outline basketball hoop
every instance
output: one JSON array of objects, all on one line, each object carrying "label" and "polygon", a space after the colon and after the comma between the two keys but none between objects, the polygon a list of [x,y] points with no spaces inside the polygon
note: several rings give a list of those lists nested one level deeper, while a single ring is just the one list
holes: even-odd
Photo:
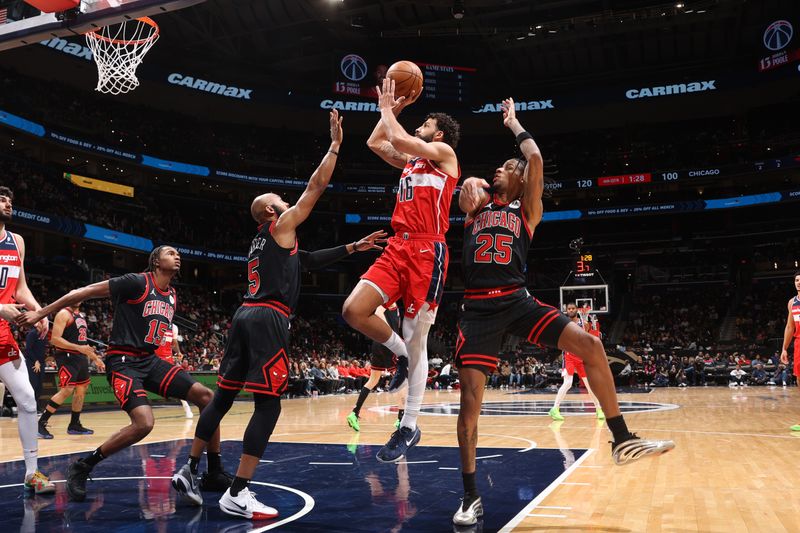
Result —
[{"label": "basketball hoop", "polygon": [[578,312],[581,319],[584,323],[586,323],[592,310],[590,306],[583,306],[579,308]]},{"label": "basketball hoop", "polygon": [[159,37],[159,27],[149,16],[122,22],[114,27],[108,26],[92,30],[86,34],[87,43],[93,54],[98,70],[98,81],[96,90],[102,93],[116,95],[134,90],[140,84],[135,72],[146,54]]}]

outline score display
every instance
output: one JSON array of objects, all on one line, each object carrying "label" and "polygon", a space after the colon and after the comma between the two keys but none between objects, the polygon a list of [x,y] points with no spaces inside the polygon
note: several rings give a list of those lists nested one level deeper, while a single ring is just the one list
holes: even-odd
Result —
[{"label": "score display", "polygon": [[594,277],[594,270],[592,262],[594,257],[590,254],[581,254],[576,258],[574,272],[576,277]]},{"label": "score display", "polygon": [[[367,55],[349,53],[334,57],[334,70],[335,74],[332,89],[335,94],[373,99],[377,97],[375,87],[381,84],[392,61],[385,58],[374,58]],[[421,68],[424,79],[424,89],[420,98],[434,102],[457,104],[465,104],[469,102],[471,86],[477,69],[468,67],[437,64],[413,61]]]}]

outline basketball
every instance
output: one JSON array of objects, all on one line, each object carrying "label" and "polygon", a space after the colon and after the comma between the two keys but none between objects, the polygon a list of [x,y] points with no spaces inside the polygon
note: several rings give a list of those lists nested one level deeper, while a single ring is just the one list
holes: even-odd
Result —
[{"label": "basketball", "polygon": [[387,76],[395,81],[395,96],[398,98],[402,96],[410,99],[412,92],[415,94],[414,100],[418,99],[423,87],[423,76],[419,67],[411,61],[403,60],[395,63],[391,65],[387,72]]}]

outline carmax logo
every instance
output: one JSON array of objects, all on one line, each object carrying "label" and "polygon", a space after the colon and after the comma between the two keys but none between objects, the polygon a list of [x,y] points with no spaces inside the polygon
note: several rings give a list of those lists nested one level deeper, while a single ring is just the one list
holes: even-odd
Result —
[{"label": "carmax logo", "polygon": [[716,90],[715,84],[715,80],[703,81],[670,85],[649,87],[628,90],[625,94],[628,99],[638,99],[688,93]]},{"label": "carmax logo", "polygon": [[169,83],[186,87],[195,90],[207,92],[233,98],[250,100],[252,95],[253,89],[247,89],[230,86],[189,76],[178,73],[171,73],[167,79]]},{"label": "carmax logo", "polygon": [[41,45],[72,55],[78,58],[87,60],[88,61],[92,61],[93,57],[91,49],[77,43],[72,43],[60,38],[53,38],[51,39],[39,42]]}]

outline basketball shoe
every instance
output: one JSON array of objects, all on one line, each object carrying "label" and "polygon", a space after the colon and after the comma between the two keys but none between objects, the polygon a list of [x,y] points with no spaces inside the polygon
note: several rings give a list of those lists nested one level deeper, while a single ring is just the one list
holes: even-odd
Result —
[{"label": "basketball shoe", "polygon": [[47,424],[39,422],[38,427],[38,437],[41,439],[47,439],[45,440],[53,439],[54,437],[47,428]]},{"label": "basketball shoe", "polygon": [[229,515],[255,520],[265,520],[278,517],[278,510],[260,503],[256,498],[256,494],[249,491],[249,488],[243,488],[235,497],[231,495],[230,489],[227,490],[219,500],[219,506],[222,511]]},{"label": "basketball shoe", "polygon": [[421,437],[421,432],[419,428],[413,429],[403,426],[400,429],[393,432],[388,442],[379,451],[376,456],[377,460],[384,463],[394,463],[403,459],[406,455],[409,449],[416,445],[419,441]]},{"label": "basketball shoe", "polygon": [[84,501],[86,497],[86,483],[90,475],[92,468],[80,459],[70,464],[67,472],[66,481],[67,490],[70,500],[78,502]]},{"label": "basketball shoe", "polygon": [[172,477],[171,484],[176,491],[189,502],[195,505],[202,506],[203,500],[198,487],[197,477],[191,471],[190,464],[184,464]]},{"label": "basketball shoe", "polygon": [[199,479],[199,486],[202,491],[217,492],[223,492],[230,487],[233,481],[233,476],[221,469],[219,470],[212,470],[202,474]]},{"label": "basketball shoe", "polygon": [[400,389],[407,379],[408,373],[408,358],[404,356],[397,356],[396,370],[388,386],[388,391],[393,392]]},{"label": "basketball shoe", "polygon": [[603,408],[598,407],[596,410],[596,418],[599,420],[605,420],[605,415],[602,409]]},{"label": "basketball shoe", "polygon": [[480,496],[474,499],[464,497],[458,509],[453,517],[453,524],[460,526],[470,526],[475,524],[484,513]]},{"label": "basketball shoe", "polygon": [[360,431],[359,417],[354,412],[350,412],[346,419],[348,425],[356,432]]},{"label": "basketball shoe", "polygon": [[612,458],[617,465],[624,465],[649,456],[660,455],[674,449],[675,445],[673,441],[667,440],[662,441],[656,440],[649,440],[640,438],[635,434],[631,434],[631,438],[617,444],[612,442]]},{"label": "basketball shoe", "polygon": [[557,421],[561,421],[565,420],[563,416],[561,415],[558,407],[555,406],[550,409],[548,414],[552,419]]},{"label": "basketball shoe", "polygon": [[37,470],[26,479],[24,483],[24,489],[29,492],[32,492],[37,495],[53,494],[55,491],[55,485],[44,474]]},{"label": "basketball shoe", "polygon": [[71,424],[68,426],[67,433],[71,435],[93,435],[94,431],[90,429],[86,428],[79,423],[75,424]]}]

